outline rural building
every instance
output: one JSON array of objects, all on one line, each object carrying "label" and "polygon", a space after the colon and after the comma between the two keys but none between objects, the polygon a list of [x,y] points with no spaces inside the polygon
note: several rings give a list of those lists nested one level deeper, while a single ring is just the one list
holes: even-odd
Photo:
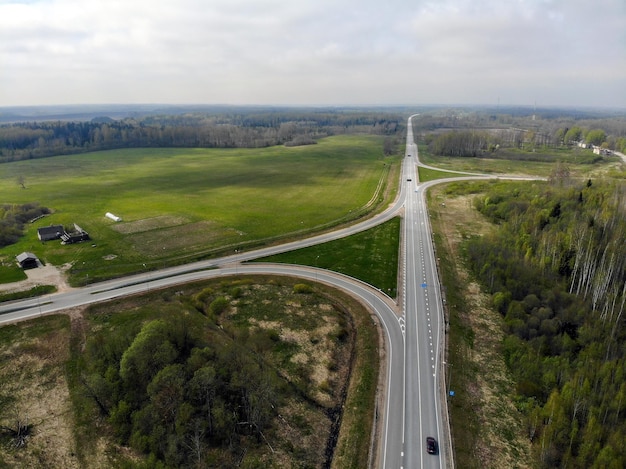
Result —
[{"label": "rural building", "polygon": [[74,223],[74,231],[68,233],[62,225],[53,225],[41,228],[38,229],[38,238],[42,241],[46,241],[58,239],[62,239],[62,244],[72,244],[90,239],[89,234],[78,225]]},{"label": "rural building", "polygon": [[61,236],[62,244],[71,244],[89,240],[90,238],[88,233],[75,223],[74,224],[74,231],[70,233],[64,232]]},{"label": "rural building", "polygon": [[611,155],[611,151],[607,149],[602,148],[597,146],[594,146],[593,149],[593,153],[599,155],[605,156],[609,156]]},{"label": "rural building", "polygon": [[43,241],[47,241],[51,240],[60,239],[62,235],[65,231],[63,225],[52,225],[44,227],[38,229],[37,232],[39,240]]},{"label": "rural building", "polygon": [[21,268],[26,269],[33,268],[37,268],[39,265],[39,261],[36,255],[32,253],[28,252],[23,252],[16,257],[17,261]]}]

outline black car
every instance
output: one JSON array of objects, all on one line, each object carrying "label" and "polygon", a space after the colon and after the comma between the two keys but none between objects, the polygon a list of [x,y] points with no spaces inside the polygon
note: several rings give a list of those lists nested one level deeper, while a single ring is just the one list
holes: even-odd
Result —
[{"label": "black car", "polygon": [[438,446],[437,441],[435,438],[431,437],[427,437],[426,440],[426,448],[428,453],[434,455],[438,454]]}]

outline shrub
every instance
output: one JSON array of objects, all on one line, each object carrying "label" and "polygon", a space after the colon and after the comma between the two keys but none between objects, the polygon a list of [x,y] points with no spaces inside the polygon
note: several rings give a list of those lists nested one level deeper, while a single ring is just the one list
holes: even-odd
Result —
[{"label": "shrub", "polygon": [[221,296],[213,300],[209,306],[209,312],[215,315],[219,315],[225,311],[229,307],[230,303],[227,298]]},{"label": "shrub", "polygon": [[293,289],[294,293],[309,294],[313,292],[313,290],[311,286],[307,284],[296,284]]}]

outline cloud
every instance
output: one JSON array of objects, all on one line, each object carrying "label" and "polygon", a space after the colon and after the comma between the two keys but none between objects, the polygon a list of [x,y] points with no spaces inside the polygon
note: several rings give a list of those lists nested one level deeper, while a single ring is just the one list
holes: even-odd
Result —
[{"label": "cloud", "polygon": [[[509,96],[511,102],[524,103],[543,92],[550,103],[590,104],[609,90],[622,95],[599,104],[626,103],[626,41],[623,27],[626,11],[623,0],[390,0],[384,2],[369,0],[180,0],[173,2],[162,0],[83,0],[0,0],[0,105],[55,103],[142,102],[264,104],[401,104],[427,102],[494,102],[494,92]],[[585,98],[558,95],[565,79],[569,93]]]},{"label": "cloud", "polygon": [[[415,52],[426,69],[445,82],[474,92],[482,99],[490,89],[492,94],[499,89],[505,90],[510,95],[525,95],[526,103],[534,95],[541,95],[546,103],[555,102],[577,104],[581,102],[579,96],[551,98],[550,94],[573,79],[579,80],[581,95],[586,88],[591,100],[593,93],[592,77],[599,81],[612,81],[616,91],[618,86],[626,84],[624,43],[619,41],[619,21],[624,18],[622,4],[613,0],[602,0],[590,7],[591,2],[535,0],[502,2],[493,0],[471,1],[442,1],[425,3],[413,16],[411,23]],[[622,11],[621,19],[608,17],[602,13],[604,6],[613,11]],[[623,106],[625,93],[621,92],[617,97]],[[461,99],[462,93],[455,93]]]}]

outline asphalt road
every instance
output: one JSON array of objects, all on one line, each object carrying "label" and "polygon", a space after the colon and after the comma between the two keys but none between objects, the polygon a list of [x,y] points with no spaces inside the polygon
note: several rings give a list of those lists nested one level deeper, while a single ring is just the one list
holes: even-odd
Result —
[{"label": "asphalt road", "polygon": [[437,468],[446,467],[443,450],[434,455],[426,453],[426,438],[431,435],[438,441],[442,450],[446,449],[447,428],[443,424],[440,410],[441,384],[439,377],[441,360],[441,337],[443,329],[443,312],[431,234],[431,229],[422,185],[418,183],[417,167],[419,162],[417,148],[413,141],[411,119],[409,117],[404,171],[407,189],[405,197],[404,236],[404,288],[403,315],[405,342],[405,429],[403,468]]},{"label": "asphalt road", "polygon": [[[377,315],[385,333],[386,368],[386,387],[383,406],[377,410],[381,420],[378,446],[378,468],[417,468],[452,467],[452,459],[449,450],[449,428],[441,413],[446,413],[442,377],[443,312],[429,221],[424,198],[424,188],[432,183],[419,185],[417,175],[418,156],[409,117],[406,150],[398,199],[384,212],[353,226],[292,243],[156,271],[104,282],[65,292],[0,305],[0,325],[35,317],[74,307],[139,293],[149,290],[197,280],[230,275],[257,274],[291,275],[325,283],[345,290],[357,297]],[[376,289],[357,280],[337,273],[308,267],[270,264],[240,264],[245,261],[341,238],[373,227],[397,215],[403,208],[404,214],[401,278],[399,282],[401,297],[398,304]],[[426,436],[434,436],[439,441],[440,455],[426,454]]]}]

